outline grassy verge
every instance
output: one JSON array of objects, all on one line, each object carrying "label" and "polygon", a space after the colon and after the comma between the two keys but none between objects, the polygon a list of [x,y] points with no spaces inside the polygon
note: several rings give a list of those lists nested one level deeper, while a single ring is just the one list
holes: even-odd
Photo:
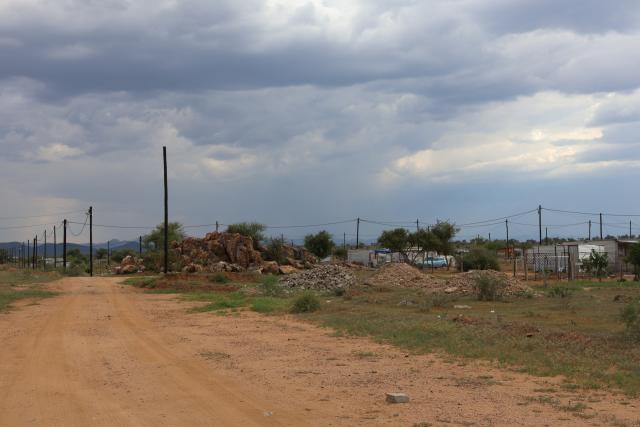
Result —
[{"label": "grassy verge", "polygon": [[[608,387],[620,389],[629,395],[640,395],[640,344],[632,342],[626,334],[620,315],[627,302],[640,298],[640,284],[633,282],[600,282],[581,281],[568,284],[550,282],[547,288],[535,287],[538,297],[515,297],[505,301],[479,301],[474,297],[429,296],[418,290],[359,287],[340,297],[330,296],[331,303],[324,303],[318,312],[298,314],[306,320],[333,328],[338,335],[368,336],[380,342],[388,343],[415,353],[442,352],[458,357],[491,361],[527,373],[540,376],[565,375],[567,387],[599,388]],[[132,278],[127,283],[147,288],[149,292],[178,292],[184,300],[204,302],[194,312],[214,311],[224,313],[247,309],[262,313],[279,314],[290,312],[297,296],[283,296],[273,279],[266,279],[261,283],[211,283],[205,279],[207,289],[198,288],[192,281],[175,282],[169,287],[158,287],[153,278]]]},{"label": "grassy verge", "polygon": [[15,302],[22,299],[37,299],[50,297],[56,295],[56,293],[42,289],[42,284],[48,282],[58,279],[60,277],[57,273],[47,272],[35,272],[28,270],[23,270],[7,269],[0,271],[0,312],[7,310]]},{"label": "grassy verge", "polygon": [[291,297],[279,296],[280,292],[276,281],[269,277],[265,278],[263,283],[249,283],[245,281],[235,282],[224,278],[224,281],[219,274],[208,276],[195,276],[188,280],[179,280],[169,284],[163,283],[161,277],[133,277],[126,279],[123,283],[146,289],[146,293],[163,294],[180,294],[183,300],[190,301],[205,302],[206,304],[192,308],[191,312],[226,311],[236,311],[243,308],[261,313],[270,314],[285,313],[291,309]]},{"label": "grassy verge", "polygon": [[[562,297],[545,289],[536,289],[546,295],[536,298],[517,298],[510,301],[494,302],[478,301],[472,297],[463,297],[437,308],[427,302],[428,297],[418,291],[398,290],[383,292],[362,289],[357,295],[337,299],[319,312],[305,315],[307,319],[335,329],[337,334],[373,337],[377,341],[389,343],[416,353],[443,351],[452,355],[493,361],[513,367],[523,372],[543,376],[564,375],[570,382],[586,388],[615,387],[631,395],[640,395],[640,345],[628,340],[619,314],[624,305],[617,296],[621,295],[628,299],[640,297],[640,287],[636,284],[609,282],[608,286],[599,282],[583,282],[572,285],[568,296]],[[454,305],[471,307],[456,309]],[[550,285],[565,287],[565,283]]]}]

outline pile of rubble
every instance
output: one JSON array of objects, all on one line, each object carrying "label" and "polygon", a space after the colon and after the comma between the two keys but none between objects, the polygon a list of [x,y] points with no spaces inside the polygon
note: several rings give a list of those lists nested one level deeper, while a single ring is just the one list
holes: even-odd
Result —
[{"label": "pile of rubble", "polygon": [[467,295],[476,293],[476,286],[477,280],[481,277],[488,277],[495,280],[501,281],[505,286],[502,292],[502,296],[513,296],[524,293],[533,292],[531,288],[521,282],[517,279],[508,274],[492,270],[473,270],[465,273],[456,274],[444,282],[444,286],[442,290],[446,293]]},{"label": "pile of rubble", "polygon": [[374,275],[367,280],[364,284],[374,286],[386,286],[406,288],[416,288],[423,289],[428,292],[443,292],[451,294],[468,295],[476,293],[476,284],[479,277],[486,276],[504,283],[503,296],[512,296],[532,292],[532,289],[510,275],[501,272],[490,270],[476,270],[463,273],[455,273],[449,277],[439,277],[427,274],[414,267],[404,263],[391,263],[384,266]]},{"label": "pile of rubble", "polygon": [[180,242],[174,243],[174,250],[182,267],[182,271],[190,273],[205,271],[209,272],[228,271],[234,272],[251,271],[268,274],[288,274],[304,268],[310,268],[317,262],[317,258],[305,249],[291,246],[283,245],[284,258],[286,265],[280,265],[273,261],[264,261],[263,249],[255,245],[252,238],[237,233],[213,232],[208,234],[203,238],[189,237]]},{"label": "pile of rubble", "polygon": [[406,263],[390,263],[381,267],[379,271],[364,283],[372,286],[386,286],[406,288],[421,288],[433,286],[438,286],[438,280],[434,277],[424,273],[418,269]]},{"label": "pile of rubble", "polygon": [[350,272],[348,268],[338,265],[327,264],[315,266],[314,268],[289,275],[283,277],[280,281],[285,287],[299,289],[306,289],[322,291],[332,291],[338,289],[346,289],[356,284],[356,277]]},{"label": "pile of rubble", "polygon": [[144,266],[142,258],[136,258],[130,255],[127,256],[125,256],[121,262],[120,266],[116,266],[114,270],[116,274],[130,274],[137,273],[146,271]]}]

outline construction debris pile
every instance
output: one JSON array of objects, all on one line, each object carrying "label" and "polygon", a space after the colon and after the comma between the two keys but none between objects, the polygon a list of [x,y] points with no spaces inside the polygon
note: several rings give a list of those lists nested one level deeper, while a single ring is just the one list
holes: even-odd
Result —
[{"label": "construction debris pile", "polygon": [[299,289],[326,291],[333,291],[337,289],[347,289],[356,284],[356,277],[350,272],[348,268],[338,265],[329,264],[327,265],[319,265],[309,270],[299,272],[283,277],[280,281],[285,287]]},{"label": "construction debris pile", "polygon": [[480,277],[486,277],[504,283],[504,287],[501,292],[502,296],[514,296],[525,293],[533,293],[532,289],[515,278],[508,274],[492,270],[473,270],[468,272],[457,274],[444,282],[444,289],[442,289],[445,293],[460,294],[464,295],[476,293],[476,286],[477,282]]},{"label": "construction debris pile", "polygon": [[443,292],[451,294],[464,295],[475,294],[478,279],[483,276],[505,283],[502,296],[512,296],[533,291],[518,280],[507,274],[491,270],[476,270],[463,273],[457,273],[449,277],[440,277],[424,273],[416,268],[404,263],[391,263],[384,266],[374,275],[366,281],[364,285],[423,289],[428,292]]},{"label": "construction debris pile", "polygon": [[385,286],[407,288],[421,288],[434,285],[437,279],[424,273],[418,269],[406,263],[390,263],[381,267],[379,271],[365,282],[366,285],[375,286]]},{"label": "construction debris pile", "polygon": [[125,256],[121,262],[120,266],[116,266],[114,270],[116,274],[130,274],[137,273],[146,271],[144,266],[142,258],[136,258],[130,255],[127,256]]},{"label": "construction debris pile", "polygon": [[297,269],[310,268],[317,260],[314,256],[304,249],[283,245],[283,250],[287,266],[281,266],[273,261],[264,261],[263,249],[255,245],[252,238],[237,233],[213,232],[208,234],[203,238],[189,237],[180,242],[175,242],[173,246],[183,272],[196,272],[205,271],[209,272],[228,271],[236,272],[247,271],[276,274],[281,273],[291,273]]}]

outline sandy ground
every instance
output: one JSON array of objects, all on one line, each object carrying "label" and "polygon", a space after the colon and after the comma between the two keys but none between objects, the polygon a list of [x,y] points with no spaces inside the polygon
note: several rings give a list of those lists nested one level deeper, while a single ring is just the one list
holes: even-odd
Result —
[{"label": "sandy ground", "polygon": [[[640,425],[640,401],[604,392],[570,392],[560,389],[560,379],[536,378],[474,362],[461,362],[443,355],[413,355],[364,339],[332,337],[331,331],[289,318],[264,316],[249,312],[223,316],[212,313],[187,313],[188,305],[174,296],[145,294],[110,278],[68,278],[50,285],[64,293],[60,296],[19,307],[0,316],[0,426],[40,425],[53,426],[120,425],[161,426],[246,426],[255,425],[324,426],[431,425],[526,426],[589,425]],[[403,391],[411,397],[409,404],[386,404],[384,398],[388,391]]]}]

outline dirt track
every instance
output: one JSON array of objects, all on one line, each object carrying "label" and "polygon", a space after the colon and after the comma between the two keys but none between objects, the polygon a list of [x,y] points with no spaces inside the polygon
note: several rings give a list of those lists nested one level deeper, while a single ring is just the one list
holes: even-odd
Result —
[{"label": "dirt track", "polygon": [[[534,378],[476,363],[459,363],[436,355],[415,356],[363,339],[329,337],[329,331],[290,319],[267,317],[248,312],[220,317],[212,313],[187,314],[187,304],[176,300],[174,296],[144,294],[131,287],[119,285],[116,279],[77,278],[59,281],[50,286],[63,291],[62,295],[0,315],[0,426],[40,425],[83,426],[87,425],[206,426],[289,425],[408,425],[423,422],[440,425],[603,425],[624,421],[626,425],[636,425],[639,401],[601,392],[566,392],[558,388],[559,380]],[[413,399],[406,405],[384,404],[384,391],[406,391]],[[587,408],[576,412],[565,408],[581,403]]]}]

